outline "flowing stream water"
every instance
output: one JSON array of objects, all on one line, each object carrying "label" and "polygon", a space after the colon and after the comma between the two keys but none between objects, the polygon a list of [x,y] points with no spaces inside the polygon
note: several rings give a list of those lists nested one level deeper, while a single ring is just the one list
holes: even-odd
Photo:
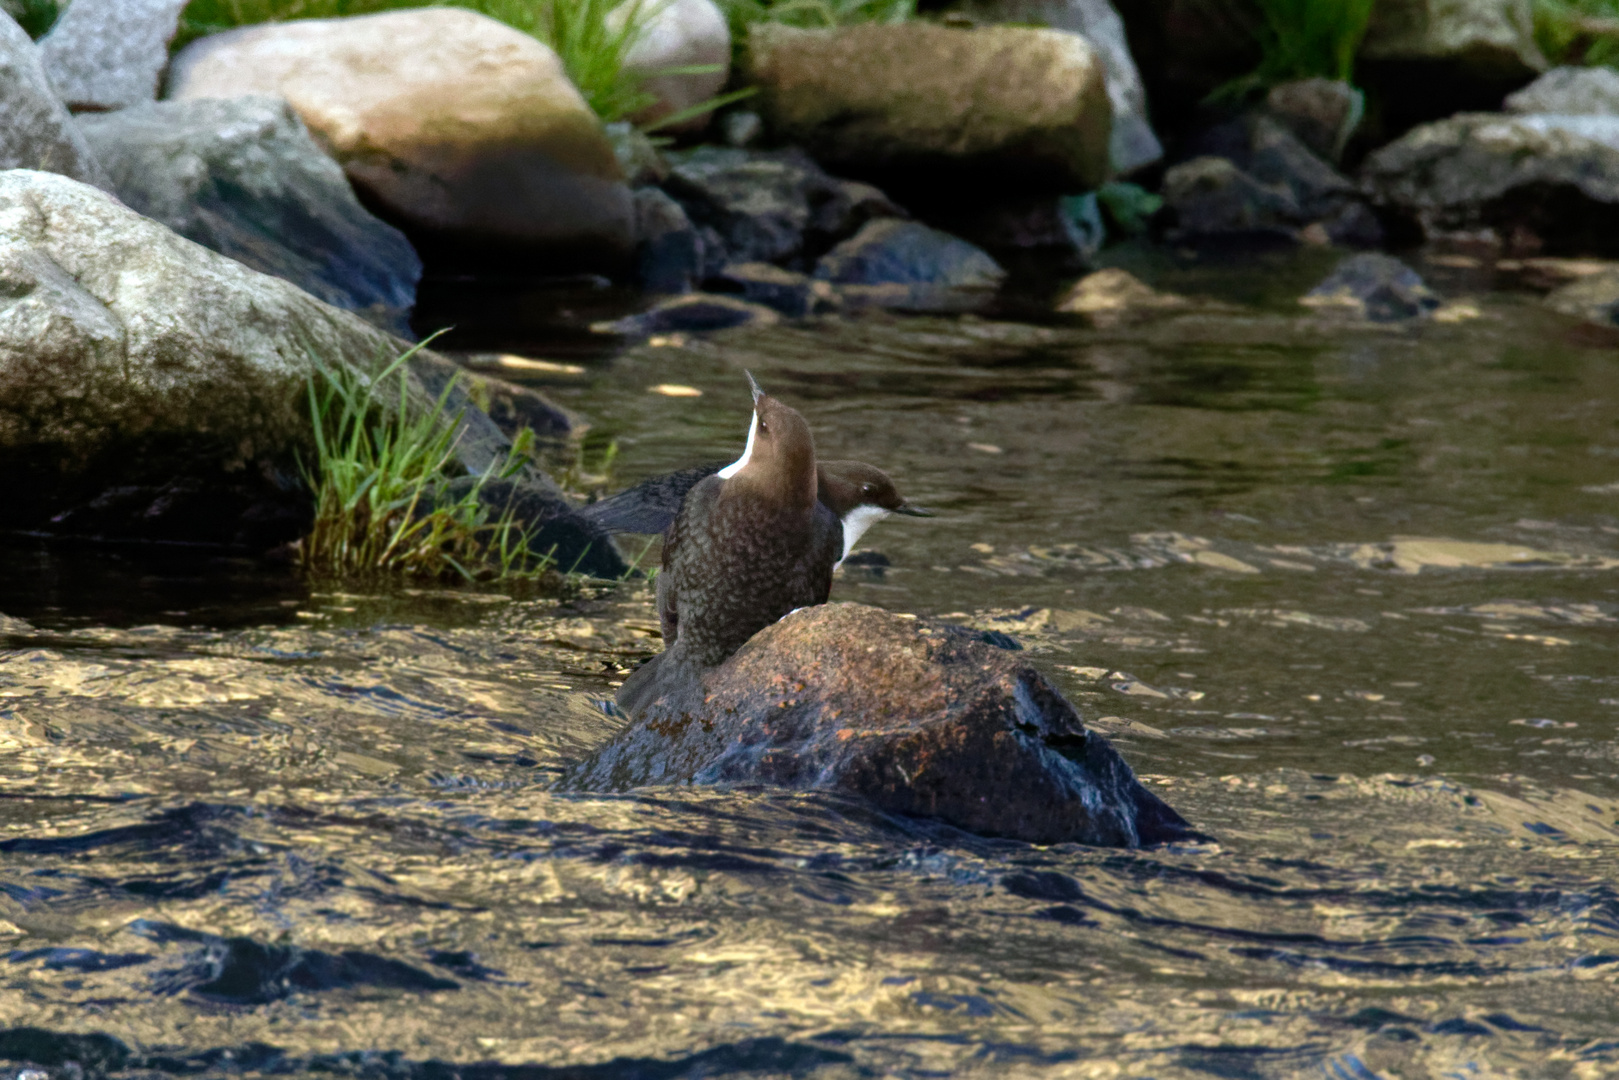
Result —
[{"label": "flowing stream water", "polygon": [[[1309,254],[1238,266],[1148,265],[1158,283],[1229,304],[1104,330],[1048,320],[868,318],[654,342],[538,383],[619,443],[615,482],[738,453],[748,417],[744,368],[809,418],[822,454],[881,463],[936,519],[884,521],[865,538],[890,565],[842,570],[832,596],[1008,632],[1161,796],[1216,842],[1141,851],[1029,846],[886,817],[837,798],[766,791],[662,790],[592,797],[550,795],[547,780],[615,732],[597,702],[657,641],[649,589],[635,582],[536,600],[495,590],[311,591],[284,573],[197,553],[9,543],[0,594],[0,1059],[113,1075],[333,1074],[374,1077],[849,1077],[1600,1078],[1619,1074],[1619,339],[1574,325],[1484,270],[1423,266],[1441,292],[1469,297],[1478,317],[1395,328],[1333,324],[1292,303],[1326,265]],[[471,321],[462,340],[539,354],[559,340]],[[701,397],[648,393],[658,383],[693,387]]]}]

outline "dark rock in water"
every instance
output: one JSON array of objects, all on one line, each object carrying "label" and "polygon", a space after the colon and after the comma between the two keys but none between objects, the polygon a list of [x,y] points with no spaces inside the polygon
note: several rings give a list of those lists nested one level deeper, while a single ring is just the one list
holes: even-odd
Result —
[{"label": "dark rock in water", "polygon": [[627,336],[642,336],[683,331],[706,332],[745,326],[768,326],[780,320],[778,315],[773,309],[730,296],[701,293],[693,293],[660,302],[644,312],[607,323],[594,324],[593,330]]},{"label": "dark rock in water", "polygon": [[1247,235],[1298,236],[1317,223],[1331,242],[1375,246],[1382,241],[1381,229],[1374,216],[1365,212],[1364,199],[1353,183],[1310,149],[1301,139],[1276,119],[1261,113],[1242,116],[1202,132],[1191,145],[1205,155],[1174,167],[1165,176],[1163,195],[1178,219],[1178,234],[1189,239]]},{"label": "dark rock in water", "polygon": [[769,307],[791,318],[800,318],[837,307],[837,298],[833,289],[827,282],[765,263],[743,263],[728,265],[713,282],[717,288],[734,288],[746,300]]},{"label": "dark rock in water", "polygon": [[885,219],[868,223],[857,235],[835,247],[818,262],[814,276],[838,286],[840,293],[854,302],[914,311],[961,311],[981,307],[992,301],[1007,272],[985,252],[966,241],[915,222]]},{"label": "dark rock in water", "polygon": [[0,10],[0,131],[0,170],[31,169],[57,173],[110,190],[110,184],[65,106],[56,97],[44,72],[37,47],[11,16]]},{"label": "dark rock in water", "polygon": [[1350,257],[1341,262],[1331,275],[1301,299],[1301,303],[1329,313],[1339,313],[1374,322],[1393,322],[1430,315],[1442,303],[1416,272],[1395,257],[1376,253],[1362,253]]},{"label": "dark rock in water", "polygon": [[1317,77],[1284,83],[1271,88],[1265,99],[1265,111],[1295,136],[1312,152],[1326,162],[1338,162],[1342,157],[1344,149],[1364,115],[1364,94],[1346,82]]},{"label": "dark rock in water", "polygon": [[1611,327],[1619,326],[1619,268],[1611,268],[1574,281],[1555,290],[1545,298],[1546,305],[1554,310],[1598,324]]},{"label": "dark rock in water", "polygon": [[1516,114],[1619,115],[1619,72],[1607,66],[1588,67],[1559,67],[1547,72],[1530,85],[1508,96],[1503,103],[1505,111]]},{"label": "dark rock in water", "polygon": [[1385,213],[1413,225],[1430,239],[1458,233],[1474,240],[1493,238],[1513,254],[1619,254],[1619,116],[1464,114],[1418,128],[1369,156],[1361,171],[1362,182]]},{"label": "dark rock in water", "polygon": [[114,112],[82,115],[77,121],[113,183],[115,192],[127,205],[192,240],[255,269],[287,280],[326,302],[353,311],[390,331],[406,336],[422,265],[405,235],[366,212],[355,197],[340,167],[322,151],[286,102],[276,98],[252,97],[151,103]]},{"label": "dark rock in water", "polygon": [[39,44],[43,65],[58,96],[75,111],[120,109],[154,101],[158,95],[159,79],[169,60],[168,46],[177,31],[181,13],[189,0],[74,0]]},{"label": "dark rock in water", "polygon": [[1205,237],[1262,234],[1291,238],[1301,215],[1296,201],[1285,186],[1262,183],[1226,158],[1203,156],[1172,167],[1165,175],[1162,194],[1176,222],[1176,236]]},{"label": "dark rock in water", "polygon": [[642,289],[653,294],[677,295],[689,292],[700,284],[704,275],[704,241],[679,203],[658,188],[642,188],[634,191],[635,223],[635,262],[637,279]]},{"label": "dark rock in water", "polygon": [[978,212],[950,218],[950,226],[972,242],[996,252],[1039,252],[1054,256],[1065,266],[1076,269],[1089,265],[1106,240],[1106,230],[1096,192],[1077,196],[1053,197],[1007,197]]},{"label": "dark rock in water", "polygon": [[583,432],[585,427],[578,418],[536,390],[488,376],[468,372],[461,377],[468,396],[508,438],[515,440],[523,429],[531,431],[536,439],[543,441],[561,441]]},{"label": "dark rock in water", "polygon": [[627,184],[632,188],[640,188],[645,185],[661,183],[667,177],[669,165],[651,139],[627,120],[606,124],[604,129]]},{"label": "dark rock in water", "polygon": [[873,186],[833,178],[799,151],[754,152],[732,147],[704,147],[670,156],[671,172],[664,185],[699,227],[711,229],[718,242],[716,248],[705,253],[716,267],[730,263],[773,262],[804,270],[819,255],[875,217],[905,215]]},{"label": "dark rock in water", "polygon": [[1034,842],[1138,846],[1194,836],[1186,821],[1138,783],[1128,766],[1100,735],[1085,730],[1080,718],[1049,681],[1014,655],[946,629],[856,604],[832,604],[799,610],[755,635],[740,651],[705,677],[701,694],[688,701],[655,700],[609,745],[568,773],[561,786],[575,790],[619,790],[653,784],[762,784],[856,795],[891,813],[939,818],[961,829]]},{"label": "dark rock in water", "polygon": [[[622,578],[630,571],[605,529],[583,516],[549,485],[520,477],[487,480],[478,490],[479,502],[490,510],[493,520],[509,512],[518,526],[529,533],[528,547],[533,556],[550,559],[555,569],[565,573],[579,573],[610,580]],[[476,477],[466,476],[452,481],[441,490],[441,502],[462,499],[478,482]]]}]

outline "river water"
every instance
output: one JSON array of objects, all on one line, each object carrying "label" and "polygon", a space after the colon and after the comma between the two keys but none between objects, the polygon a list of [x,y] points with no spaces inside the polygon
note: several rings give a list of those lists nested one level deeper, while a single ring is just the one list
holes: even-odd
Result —
[{"label": "river water", "polygon": [[[200,554],[10,545],[0,594],[0,1058],[119,1075],[330,1073],[359,1076],[571,1077],[862,1076],[1597,1078],[1619,1074],[1619,338],[1574,325],[1488,270],[1427,264],[1425,274],[1478,317],[1397,329],[1324,322],[1291,303],[1325,268],[1308,255],[1243,265],[1142,265],[1161,284],[1230,304],[1110,329],[1008,318],[854,320],[652,343],[537,382],[619,444],[615,482],[738,453],[748,414],[744,368],[809,418],[823,454],[882,463],[936,519],[882,522],[865,539],[890,565],[843,571],[832,596],[1009,632],[1160,794],[1215,842],[1136,852],[989,841],[817,795],[671,790],[591,797],[549,795],[546,781],[614,732],[597,702],[657,640],[645,585],[587,586],[558,599],[475,591],[313,592],[280,572]],[[484,326],[484,342],[543,356],[549,338]],[[691,386],[701,397],[648,393],[657,384]]]}]

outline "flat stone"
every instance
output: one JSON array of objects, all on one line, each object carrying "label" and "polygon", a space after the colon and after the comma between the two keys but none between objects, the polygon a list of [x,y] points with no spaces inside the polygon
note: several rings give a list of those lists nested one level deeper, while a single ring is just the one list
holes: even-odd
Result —
[{"label": "flat stone", "polygon": [[178,99],[272,95],[286,98],[324,148],[338,161],[364,199],[418,242],[492,251],[515,248],[570,269],[627,261],[632,242],[633,208],[616,157],[600,123],[568,79],[556,54],[530,35],[473,12],[447,8],[427,8],[337,19],[304,20],[244,27],[199,39],[177,54],[170,69],[169,96]]},{"label": "flat stone", "polygon": [[83,135],[51,87],[42,66],[37,46],[9,15],[0,10],[0,117],[0,169],[27,169],[54,172],[107,189],[111,186]]},{"label": "flat stone", "polygon": [[1559,67],[1547,72],[1527,87],[1507,96],[1503,106],[1507,112],[1518,114],[1543,114],[1619,116],[1619,72],[1605,66],[1588,67]]},{"label": "flat stone", "polygon": [[1417,128],[1368,157],[1361,170],[1362,185],[1385,214],[1407,221],[1431,239],[1453,234],[1495,238],[1514,253],[1571,255],[1619,253],[1619,117],[1602,116],[1463,114]]},{"label": "flat stone", "polygon": [[801,318],[837,307],[838,299],[833,288],[828,282],[766,263],[742,263],[726,266],[716,278],[716,285],[733,289],[749,302],[767,306],[790,318]]},{"label": "flat stone", "polygon": [[119,109],[156,100],[161,75],[169,60],[168,49],[188,0],[72,0],[48,34],[38,42],[47,76],[60,98],[74,111]]},{"label": "flat stone", "polygon": [[1302,298],[1300,302],[1323,313],[1341,315],[1372,322],[1385,323],[1429,316],[1443,303],[1415,271],[1394,257],[1379,253],[1361,253],[1344,259],[1327,278]]},{"label": "flat stone", "polygon": [[921,21],[898,24],[863,23],[830,30],[802,30],[768,22],[756,23],[750,32],[747,79],[760,89],[757,108],[776,137],[801,146],[826,167],[870,180],[891,177],[917,187],[969,181],[992,183],[996,191],[1030,187],[1062,195],[1095,188],[1108,177],[1112,106],[1106,90],[1104,61],[1081,36],[1056,30],[1003,26],[957,29]]},{"label": "flat stone", "polygon": [[677,332],[707,332],[747,326],[772,326],[781,318],[773,309],[731,296],[702,293],[690,293],[659,302],[644,312],[613,321],[594,325],[593,330],[625,336],[641,336]]},{"label": "flat stone", "polygon": [[257,270],[285,279],[327,303],[353,311],[398,335],[410,336],[409,321],[422,263],[404,235],[361,207],[340,167],[323,153],[288,105],[278,98],[249,97],[147,103],[111,113],[81,115],[77,122],[108,173],[117,194],[130,207],[194,241]]},{"label": "flat stone", "polygon": [[815,277],[838,286],[840,294],[858,296],[860,287],[875,287],[880,291],[868,294],[879,306],[918,311],[962,311],[981,307],[992,301],[1007,273],[984,251],[961,239],[916,222],[882,219],[868,223],[853,237],[835,247],[816,264]]},{"label": "flat stone", "polygon": [[1186,297],[1153,289],[1123,269],[1109,268],[1088,275],[1076,283],[1058,303],[1056,310],[1061,313],[1084,315],[1093,325],[1106,326],[1116,325],[1127,319],[1189,308],[1192,303]]},{"label": "flat stone", "polygon": [[889,813],[936,818],[967,831],[1045,844],[1066,842],[1132,847],[1194,837],[1184,820],[1137,781],[1127,765],[1099,733],[1086,730],[1079,716],[1050,682],[1017,654],[986,645],[975,632],[910,619],[866,606],[843,603],[801,609],[759,632],[732,657],[704,677],[701,694],[680,702],[664,698],[651,703],[607,746],[568,773],[561,785],[570,790],[622,790],[651,785],[762,785],[856,796]]},{"label": "flat stone", "polygon": [[1578,279],[1553,291],[1545,299],[1545,303],[1554,310],[1597,324],[1611,327],[1619,326],[1619,266]]}]

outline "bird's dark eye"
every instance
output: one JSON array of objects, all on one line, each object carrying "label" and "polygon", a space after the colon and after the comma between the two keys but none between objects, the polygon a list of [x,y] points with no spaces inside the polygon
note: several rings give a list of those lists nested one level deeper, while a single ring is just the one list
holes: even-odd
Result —
[{"label": "bird's dark eye", "polygon": [[758,426],[759,432],[764,432],[768,430],[768,427],[766,423],[763,419],[760,419]]},{"label": "bird's dark eye", "polygon": [[874,492],[874,487],[870,484],[861,485],[863,494],[869,495]]}]

